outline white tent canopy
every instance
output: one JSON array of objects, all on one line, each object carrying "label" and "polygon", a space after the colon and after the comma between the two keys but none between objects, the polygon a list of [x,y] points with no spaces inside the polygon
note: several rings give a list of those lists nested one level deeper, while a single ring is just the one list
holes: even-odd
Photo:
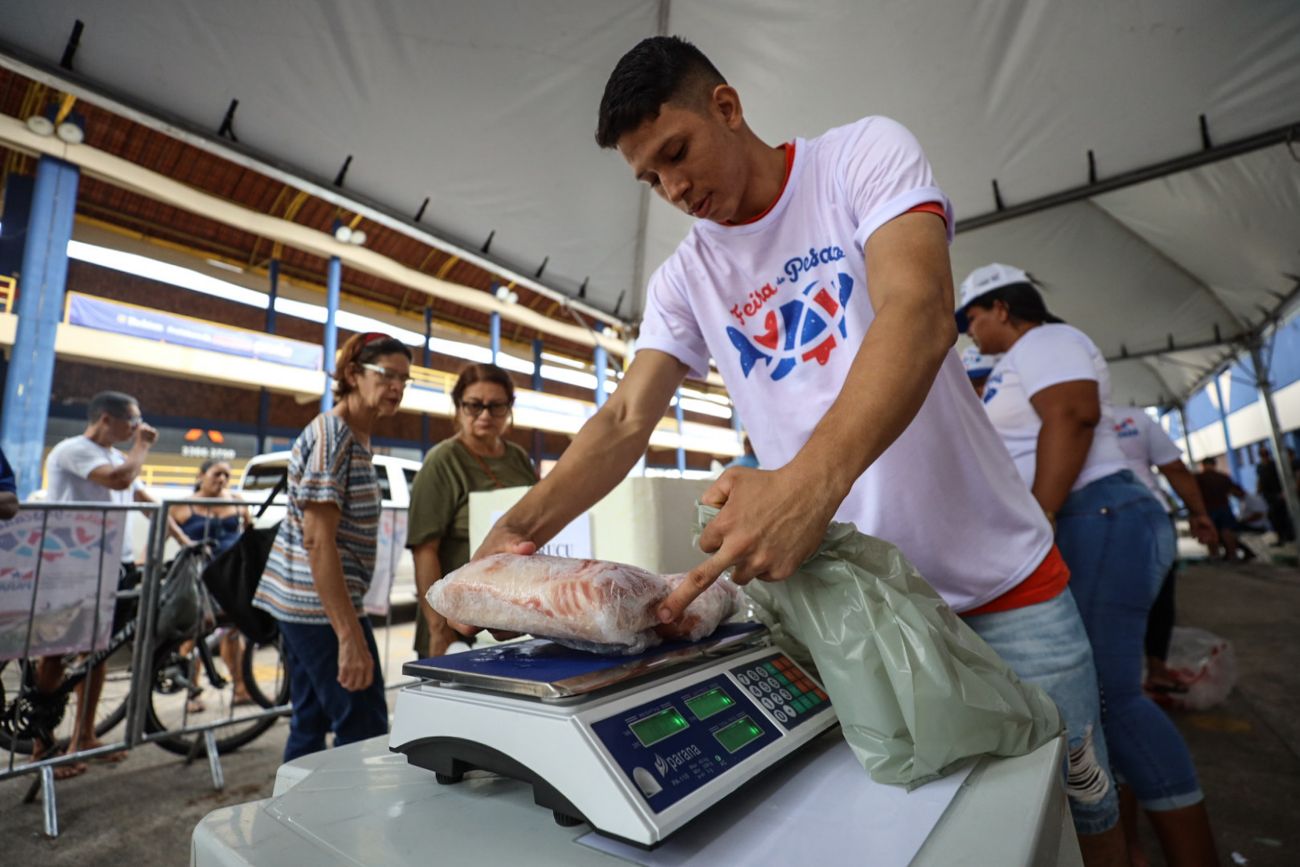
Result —
[{"label": "white tent canopy", "polygon": [[[1087,183],[1089,150],[1101,180],[1200,150],[1199,115],[1216,145],[1300,122],[1300,7],[1293,0],[1102,2],[897,2],[706,0],[424,0],[256,2],[252,0],[119,0],[111,4],[81,0],[0,0],[0,62],[76,81],[133,108],[213,135],[231,100],[239,99],[232,154],[277,165],[325,187],[351,154],[345,191],[408,221],[427,195],[426,228],[474,250],[495,230],[491,255],[529,275],[549,256],[543,282],[570,294],[589,276],[588,302],[637,318],[644,279],[685,233],[688,219],[640,191],[616,155],[597,150],[592,137],[603,82],[620,55],[644,36],[675,32],[697,43],[740,91],[754,131],[771,143],[815,134],[867,114],[888,114],[912,128],[925,147],[960,219],[994,211],[993,179],[1008,207]],[[957,281],[973,267],[994,260],[1020,265],[1045,281],[1052,310],[1087,331],[1111,358],[1177,347],[1202,348],[1112,363],[1118,400],[1154,403],[1177,399],[1225,354],[1207,343],[1241,333],[1292,290],[1300,264],[1300,142],[1281,144],[959,234],[952,253]],[[86,23],[69,75],[56,67],[76,19]]]}]

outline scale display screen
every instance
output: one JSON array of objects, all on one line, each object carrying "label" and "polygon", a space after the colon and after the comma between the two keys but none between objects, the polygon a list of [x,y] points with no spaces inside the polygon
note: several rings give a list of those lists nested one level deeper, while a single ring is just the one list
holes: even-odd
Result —
[{"label": "scale display screen", "polygon": [[648,747],[689,727],[686,720],[676,708],[670,707],[643,719],[629,724],[629,728],[643,746]]},{"label": "scale display screen", "polygon": [[762,737],[764,731],[747,716],[746,716],[715,732],[714,736],[721,745],[730,753],[734,753],[756,739]]},{"label": "scale display screen", "polygon": [[735,702],[726,691],[720,688],[716,688],[702,694],[685,700],[687,706],[697,719],[702,720],[735,706]]}]

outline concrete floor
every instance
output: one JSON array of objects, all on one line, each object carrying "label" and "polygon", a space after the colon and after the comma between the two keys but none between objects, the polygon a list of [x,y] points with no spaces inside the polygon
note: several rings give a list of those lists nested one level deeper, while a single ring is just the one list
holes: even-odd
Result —
[{"label": "concrete floor", "polygon": [[[1294,567],[1198,565],[1183,570],[1178,596],[1179,623],[1206,628],[1233,641],[1240,674],[1238,688],[1222,705],[1204,712],[1174,714],[1199,766],[1223,862],[1263,866],[1300,864],[1300,640],[1300,573]],[[57,786],[61,836],[53,840],[43,837],[41,804],[21,804],[28,778],[0,782],[0,863],[50,866],[131,863],[144,867],[187,863],[191,829],[205,814],[219,806],[268,797],[288,726],[279,724],[252,745],[222,759],[227,787],[215,792],[204,760],[189,765],[157,748],[145,745],[119,766],[94,765],[87,775]],[[391,659],[400,660],[410,641],[411,624],[400,624],[391,629]],[[1164,864],[1147,829],[1143,831],[1153,864]]]}]

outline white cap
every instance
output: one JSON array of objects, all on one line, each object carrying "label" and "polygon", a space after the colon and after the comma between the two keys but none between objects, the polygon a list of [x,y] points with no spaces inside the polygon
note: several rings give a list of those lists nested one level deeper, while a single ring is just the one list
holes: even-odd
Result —
[{"label": "white cap", "polygon": [[964,350],[961,357],[962,363],[969,377],[973,379],[988,376],[1003,354],[993,354],[987,355],[981,354],[977,346],[971,345]]},{"label": "white cap", "polygon": [[968,275],[960,286],[959,301],[956,315],[959,332],[964,333],[967,329],[967,322],[965,312],[970,303],[983,295],[1005,286],[1022,283],[1033,285],[1033,281],[1024,270],[1008,265],[994,263],[977,268]]}]

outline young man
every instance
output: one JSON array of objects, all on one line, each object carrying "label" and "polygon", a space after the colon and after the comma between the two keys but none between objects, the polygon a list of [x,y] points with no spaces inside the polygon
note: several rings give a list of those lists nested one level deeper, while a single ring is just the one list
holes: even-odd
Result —
[{"label": "young man", "polygon": [[[97,502],[123,504],[155,501],[136,481],[158,433],[155,429],[143,422],[137,401],[129,395],[108,391],[94,395],[88,406],[88,424],[83,434],[63,440],[52,448],[46,460],[47,500],[51,502]],[[68,751],[75,752],[100,746],[94,731],[95,715],[106,674],[105,665],[99,665],[77,688],[78,705]],[[48,657],[39,661],[37,679],[39,689],[52,692],[64,674],[61,657]],[[129,537],[124,539],[121,555],[122,565],[119,590],[137,584],[139,576]],[[56,766],[56,777],[62,779],[85,773],[87,767],[83,762]],[[175,523],[167,516],[169,532],[183,545],[191,544]],[[131,449],[124,455],[113,444],[132,439]],[[115,763],[126,758],[126,753],[112,753],[103,758]]]},{"label": "young man", "polygon": [[1056,700],[1070,726],[1072,807],[1088,853],[1123,859],[1113,785],[1108,778],[1091,655],[1046,518],[1033,502],[974,394],[956,354],[949,244],[952,215],[917,142],[901,125],[871,117],[811,139],[770,148],[747,127],[738,93],[697,49],[676,37],[646,39],[620,60],[602,97],[597,142],[617,149],[637,178],[698,221],[689,235],[651,278],[636,358],[615,394],[583,428],[550,475],[501,519],[477,553],[530,552],[614,487],[642,455],[676,388],[688,373],[702,376],[712,355],[752,439],[762,469],[727,470],[703,498],[722,509],[699,542],[710,556],[664,604],[659,617],[669,622],[728,567],[737,581],[787,579],[814,550],[833,518],[898,545],[957,611],[980,614],[970,622],[1024,679],[1040,683]]}]

